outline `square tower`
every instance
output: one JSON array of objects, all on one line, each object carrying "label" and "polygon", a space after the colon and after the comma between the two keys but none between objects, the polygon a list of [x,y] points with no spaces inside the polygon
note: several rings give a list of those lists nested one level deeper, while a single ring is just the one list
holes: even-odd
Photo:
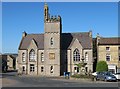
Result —
[{"label": "square tower", "polygon": [[60,48],[61,32],[62,32],[61,29],[61,17],[59,16],[50,16],[49,11],[48,5],[46,3],[44,6],[44,32],[45,30],[44,37],[44,54],[46,59],[45,60],[46,68],[45,66],[46,70],[46,75],[55,76],[60,76]]}]

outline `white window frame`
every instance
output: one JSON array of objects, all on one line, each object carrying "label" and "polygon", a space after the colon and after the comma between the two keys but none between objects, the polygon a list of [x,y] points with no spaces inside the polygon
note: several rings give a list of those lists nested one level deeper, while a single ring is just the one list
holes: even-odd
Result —
[{"label": "white window frame", "polygon": [[110,47],[106,47],[106,51],[110,51]]},{"label": "white window frame", "polygon": [[[111,55],[110,54],[106,54],[106,61],[108,62],[111,61]],[[109,61],[108,61],[107,57],[109,57]]]}]

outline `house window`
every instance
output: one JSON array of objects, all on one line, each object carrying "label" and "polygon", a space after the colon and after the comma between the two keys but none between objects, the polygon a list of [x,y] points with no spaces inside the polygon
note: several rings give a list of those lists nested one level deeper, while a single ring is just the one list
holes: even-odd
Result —
[{"label": "house window", "polygon": [[110,61],[111,57],[110,53],[109,55],[108,53],[106,56],[106,61]]},{"label": "house window", "polygon": [[29,60],[31,61],[35,61],[36,60],[35,51],[32,49],[29,54]]},{"label": "house window", "polygon": [[110,51],[110,47],[106,47],[106,51]]},{"label": "house window", "polygon": [[118,47],[119,52],[120,51],[120,47]]},{"label": "house window", "polygon": [[53,38],[50,39],[50,44],[53,45]]},{"label": "house window", "polygon": [[85,55],[85,60],[88,61],[88,52],[86,52]]},{"label": "house window", "polygon": [[42,65],[41,70],[42,73],[44,71],[44,67]]},{"label": "house window", "polygon": [[80,61],[80,54],[78,49],[75,49],[73,53],[73,60],[76,61]]},{"label": "house window", "polygon": [[34,64],[30,64],[30,72],[34,72],[35,70],[35,65]]},{"label": "house window", "polygon": [[120,53],[119,55],[119,62],[120,60]]},{"label": "house window", "polygon": [[74,71],[75,73],[79,73],[79,68],[78,67],[74,67]]},{"label": "house window", "polygon": [[25,62],[25,53],[22,53],[22,61]]},{"label": "house window", "polygon": [[44,62],[44,55],[42,51],[41,56],[41,62]]},{"label": "house window", "polygon": [[53,66],[51,66],[50,69],[50,73],[53,73]]}]

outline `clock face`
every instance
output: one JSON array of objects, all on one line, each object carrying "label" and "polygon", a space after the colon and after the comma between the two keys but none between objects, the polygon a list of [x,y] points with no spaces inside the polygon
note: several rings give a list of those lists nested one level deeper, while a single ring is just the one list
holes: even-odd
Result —
[{"label": "clock face", "polygon": [[55,53],[49,53],[49,59],[55,59]]}]

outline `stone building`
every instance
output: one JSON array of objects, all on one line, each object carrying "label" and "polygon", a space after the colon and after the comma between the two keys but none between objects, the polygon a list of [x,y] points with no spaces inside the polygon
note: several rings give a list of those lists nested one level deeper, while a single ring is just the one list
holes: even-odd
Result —
[{"label": "stone building", "polygon": [[85,71],[88,72],[93,70],[92,50],[92,33],[91,31],[87,32],[71,33],[62,33],[62,20],[60,16],[50,16],[49,11],[48,5],[46,3],[44,6],[44,33],[40,34],[27,34],[25,31],[23,34],[22,39],[19,46],[18,53],[18,72],[24,74],[32,75],[51,76],[58,76],[63,75],[63,72],[70,72],[71,74],[72,75],[80,72],[78,68],[75,64],[81,63],[82,61],[82,59],[84,59],[83,61],[87,63],[86,68],[85,66]]},{"label": "stone building", "polygon": [[116,37],[110,37],[106,38],[104,37],[100,37],[98,34],[97,39],[97,55],[98,61],[106,61],[108,65],[108,71],[110,71],[114,73],[119,72],[120,72],[120,40],[119,42],[120,38]]},{"label": "stone building", "polygon": [[16,70],[16,59],[18,55],[16,54],[4,54],[0,55],[2,62],[2,70],[3,72],[12,71]]}]

